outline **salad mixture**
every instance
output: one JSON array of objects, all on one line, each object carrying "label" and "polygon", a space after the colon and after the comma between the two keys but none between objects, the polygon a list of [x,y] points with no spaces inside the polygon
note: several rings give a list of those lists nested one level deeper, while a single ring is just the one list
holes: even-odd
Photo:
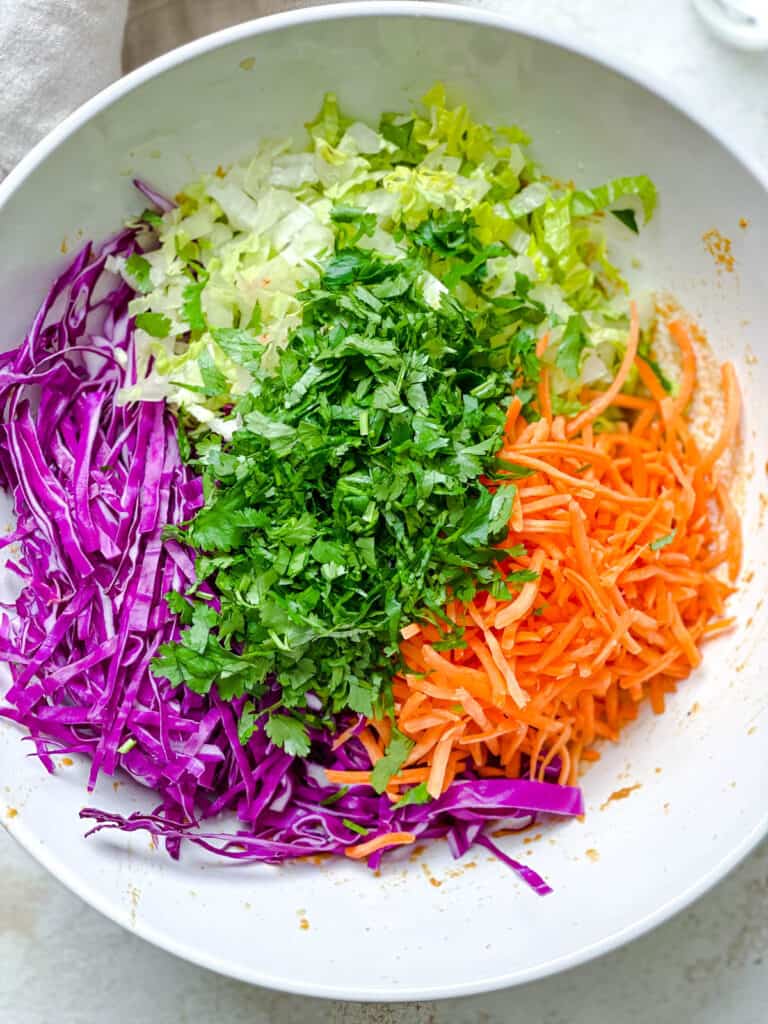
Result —
[{"label": "salad mixture", "polygon": [[[522,129],[477,124],[437,86],[413,115],[384,113],[376,128],[347,118],[328,94],[302,151],[287,140],[266,140],[249,159],[200,178],[171,201],[137,180],[148,209],[103,246],[86,245],[53,286],[21,346],[0,356],[0,477],[15,501],[16,528],[1,542],[21,590],[0,621],[0,654],[13,676],[0,713],[23,726],[49,771],[55,755],[82,754],[90,760],[90,783],[119,769],[157,794],[156,810],[123,817],[101,807],[82,810],[94,829],[147,830],[176,858],[185,840],[227,857],[272,862],[318,854],[343,854],[374,866],[395,846],[444,836],[457,858],[477,843],[492,850],[541,893],[547,884],[493,843],[492,830],[525,828],[537,815],[583,814],[578,771],[650,701],[654,711],[701,660],[701,642],[730,626],[724,607],[740,569],[740,524],[716,465],[739,431],[739,393],[732,366],[722,366],[723,416],[713,443],[698,443],[686,415],[696,389],[696,351],[689,324],[641,316],[607,250],[608,224],[629,239],[655,211],[656,189],[642,174],[583,190],[548,177],[530,159]],[[657,364],[653,342],[662,327],[679,347],[679,359]]]}]

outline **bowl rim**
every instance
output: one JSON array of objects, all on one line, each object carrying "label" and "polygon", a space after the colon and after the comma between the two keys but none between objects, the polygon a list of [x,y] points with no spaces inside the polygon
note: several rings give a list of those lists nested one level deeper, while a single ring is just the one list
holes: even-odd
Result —
[{"label": "bowl rim", "polygon": [[[29,176],[67,139],[92,118],[140,85],[185,62],[232,43],[299,25],[344,19],[410,17],[488,26],[550,44],[607,68],[651,93],[690,120],[730,154],[750,173],[759,185],[768,193],[768,168],[719,127],[710,125],[707,113],[689,98],[672,96],[672,87],[659,75],[623,58],[617,59],[600,45],[566,38],[565,33],[542,26],[529,16],[494,12],[457,2],[435,2],[431,0],[349,0],[339,3],[307,7],[248,20],[207,35],[165,53],[115,81],[73,111],[36,144],[0,184],[0,212]],[[609,952],[655,928],[692,903],[738,865],[768,832],[768,808],[764,816],[729,852],[674,897],[627,926],[570,953],[522,969],[462,983],[389,989],[361,985],[353,988],[302,982],[300,978],[276,975],[234,965],[188,945],[137,918],[118,902],[105,897],[70,865],[52,853],[21,817],[0,823],[38,863],[87,904],[128,931],[178,957],[225,976],[288,993],[321,998],[373,1002],[398,1002],[471,996],[539,979],[580,965]]]}]

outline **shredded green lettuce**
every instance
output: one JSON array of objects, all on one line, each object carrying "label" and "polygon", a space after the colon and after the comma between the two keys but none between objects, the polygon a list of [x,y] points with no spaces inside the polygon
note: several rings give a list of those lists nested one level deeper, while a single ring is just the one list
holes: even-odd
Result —
[{"label": "shredded green lettuce", "polygon": [[[409,113],[384,112],[375,128],[344,114],[335,95],[327,94],[316,118],[307,123],[308,143],[299,149],[291,139],[265,140],[248,159],[205,175],[184,188],[171,212],[144,218],[148,250],[110,263],[138,292],[130,307],[138,328],[136,383],[122,391],[121,401],[164,398],[201,428],[230,437],[238,425],[231,405],[261,378],[278,373],[282,355],[303,319],[302,293],[318,281],[320,268],[342,245],[371,250],[387,260],[408,260],[416,250],[425,265],[420,281],[427,301],[437,306],[451,293],[471,311],[493,310],[494,316],[520,301],[519,280],[529,281],[528,299],[538,311],[534,334],[548,333],[553,401],[564,409],[576,406],[581,386],[606,384],[622,357],[629,322],[626,284],[608,253],[604,214],[611,212],[632,231],[653,216],[657,191],[647,176],[621,177],[588,189],[546,178],[528,154],[529,135],[519,126],[495,126],[475,121],[465,105],[450,105],[444,85],[438,84],[424,97],[422,107]],[[451,238],[467,252],[464,264],[456,265]],[[499,327],[499,338],[521,329],[520,320]],[[441,225],[442,239],[424,237],[427,226]],[[452,277],[445,277],[448,253]]]}]

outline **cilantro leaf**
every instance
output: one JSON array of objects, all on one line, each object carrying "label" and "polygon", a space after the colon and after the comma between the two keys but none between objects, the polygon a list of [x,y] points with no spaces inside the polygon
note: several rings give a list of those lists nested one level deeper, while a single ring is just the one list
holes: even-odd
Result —
[{"label": "cilantro leaf", "polygon": [[652,551],[657,551],[673,543],[676,536],[676,528],[668,534],[652,541],[649,546]]},{"label": "cilantro leaf", "polygon": [[170,611],[179,616],[182,623],[188,626],[192,620],[193,606],[184,595],[176,591],[171,591],[165,594],[165,599]]},{"label": "cilantro leaf", "polygon": [[192,650],[202,653],[206,650],[210,629],[216,625],[218,617],[216,610],[208,605],[197,603],[193,607],[191,625],[185,634],[186,643]]},{"label": "cilantro leaf", "polygon": [[203,393],[210,398],[225,394],[230,386],[227,378],[217,367],[209,349],[205,348],[197,359],[203,385]]},{"label": "cilantro leaf", "polygon": [[499,475],[514,480],[524,479],[535,474],[535,470],[523,466],[498,457],[494,464],[498,467]]},{"label": "cilantro leaf", "polygon": [[208,273],[201,273],[198,278],[186,286],[182,293],[183,302],[182,307],[182,312],[192,332],[201,333],[206,330],[207,324],[202,307],[202,293],[208,281]]},{"label": "cilantro leaf", "polygon": [[[257,369],[260,365],[262,348],[257,338],[253,335],[249,324],[249,329],[245,330],[238,328],[214,328],[211,333],[217,345],[235,362],[247,369]],[[254,308],[254,315],[260,308],[257,304]],[[260,311],[258,318],[260,324]]]},{"label": "cilantro leaf", "polygon": [[252,736],[256,728],[257,718],[254,702],[250,701],[246,701],[241,712],[238,724],[238,737],[241,745],[246,745]]},{"label": "cilantro leaf", "polygon": [[349,682],[347,701],[348,709],[369,717],[373,717],[373,695],[370,689],[360,680],[353,678]]},{"label": "cilantro leaf", "polygon": [[337,791],[324,799],[319,804],[326,807],[331,806],[341,800],[349,791],[349,786],[343,785]]},{"label": "cilantro leaf", "polygon": [[265,730],[268,737],[275,745],[284,749],[287,754],[298,757],[306,757],[310,749],[310,741],[305,725],[294,717],[281,714],[273,714],[267,719]]},{"label": "cilantro leaf", "polygon": [[639,234],[639,230],[636,217],[635,211],[631,209],[622,209],[618,210],[611,210],[610,212],[620,221],[635,234]]},{"label": "cilantro leaf", "polygon": [[403,794],[398,801],[393,804],[393,809],[397,809],[403,807],[411,805],[422,805],[427,803],[432,799],[427,789],[426,783],[422,782],[412,787]]},{"label": "cilantro leaf", "polygon": [[336,204],[331,210],[331,221],[335,224],[348,226],[348,230],[341,232],[337,235],[337,244],[353,246],[362,238],[372,236],[376,230],[377,222],[376,214],[368,213],[364,210],[347,204]]},{"label": "cilantro leaf", "polygon": [[398,149],[389,157],[389,161],[393,164],[417,165],[427,154],[427,148],[414,139],[415,121],[394,113],[384,113],[380,119],[379,132],[386,140],[394,144]]},{"label": "cilantro leaf", "polygon": [[391,777],[397,773],[402,766],[414,745],[412,740],[393,727],[392,735],[384,756],[377,762],[372,771],[371,783],[376,792],[383,793]]},{"label": "cilantro leaf", "polygon": [[153,312],[144,312],[136,315],[135,322],[137,328],[143,330],[152,337],[161,338],[167,337],[171,328],[171,320],[165,315]]},{"label": "cilantro leaf", "polygon": [[574,380],[578,378],[580,371],[582,352],[588,341],[586,322],[581,314],[573,314],[568,319],[556,356],[556,364],[570,379]]},{"label": "cilantro leaf", "polygon": [[200,653],[184,643],[160,645],[157,657],[151,662],[154,674],[174,684],[183,683],[196,692],[204,694],[209,692],[214,682],[218,679],[218,690],[225,700],[242,693],[249,675],[253,675],[253,666],[243,659],[227,651],[209,638],[204,653]]},{"label": "cilantro leaf", "polygon": [[354,833],[363,836],[370,834],[371,829],[362,826],[348,818],[343,818],[342,823],[344,826]]},{"label": "cilantro leaf", "polygon": [[126,271],[135,283],[141,293],[147,293],[151,291],[153,286],[150,278],[151,268],[149,261],[138,253],[132,253],[126,260],[125,267]]},{"label": "cilantro leaf", "polygon": [[539,578],[539,573],[533,570],[525,569],[512,571],[505,576],[505,582],[515,585],[521,585],[528,582],[533,582]]},{"label": "cilantro leaf", "polygon": [[[346,242],[362,217],[357,208],[341,206],[332,222],[338,244],[313,285],[300,294],[302,321],[289,336],[274,376],[254,372],[250,390],[235,402],[239,426],[230,440],[197,431],[185,435],[185,456],[203,479],[205,504],[189,523],[166,532],[196,549],[197,584],[207,581],[219,598],[215,614],[198,588],[186,602],[174,599],[184,626],[179,643],[164,645],[152,669],[203,694],[215,686],[223,700],[246,694],[255,703],[276,676],[282,691],[268,728],[301,748],[309,689],[323,706],[314,719],[327,724],[344,709],[377,717],[392,713],[392,683],[401,626],[427,615],[440,624],[441,648],[464,646],[463,631],[440,617],[450,596],[470,602],[478,589],[510,588],[528,577],[504,578],[498,559],[525,554],[515,546],[508,553],[495,546],[505,540],[515,489],[512,479],[526,470],[497,463],[510,396],[524,379],[531,401],[540,366],[535,351],[543,309],[530,298],[530,279],[518,274],[514,296],[476,308],[445,292],[436,307],[427,302],[421,285],[426,265],[447,274],[455,267],[465,290],[478,287],[487,252],[466,215],[433,216],[403,259],[393,260]],[[252,327],[212,328],[213,341],[226,356],[253,371],[260,370],[262,346]],[[198,354],[203,392],[214,398],[228,394],[214,352]],[[374,775],[380,787],[407,755],[411,741],[397,736]],[[247,704],[240,732],[247,737],[256,720]]]},{"label": "cilantro leaf", "polygon": [[526,569],[510,571],[502,576],[493,580],[490,585],[490,593],[496,600],[507,601],[510,599],[510,586],[518,589],[528,582],[532,582],[539,578],[539,574],[532,570]]},{"label": "cilantro leaf", "polygon": [[236,491],[230,491],[220,496],[212,496],[211,500],[197,515],[188,530],[187,539],[200,549],[209,551],[213,550],[228,551],[239,546],[244,538],[244,529],[235,522],[234,514],[242,505],[242,495]]}]

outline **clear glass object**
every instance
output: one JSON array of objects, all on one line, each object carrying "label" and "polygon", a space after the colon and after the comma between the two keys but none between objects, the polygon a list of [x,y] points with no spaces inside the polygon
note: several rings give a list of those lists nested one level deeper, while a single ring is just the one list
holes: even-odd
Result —
[{"label": "clear glass object", "polygon": [[768,50],[768,0],[693,0],[694,6],[715,35],[730,45],[747,50]]}]

